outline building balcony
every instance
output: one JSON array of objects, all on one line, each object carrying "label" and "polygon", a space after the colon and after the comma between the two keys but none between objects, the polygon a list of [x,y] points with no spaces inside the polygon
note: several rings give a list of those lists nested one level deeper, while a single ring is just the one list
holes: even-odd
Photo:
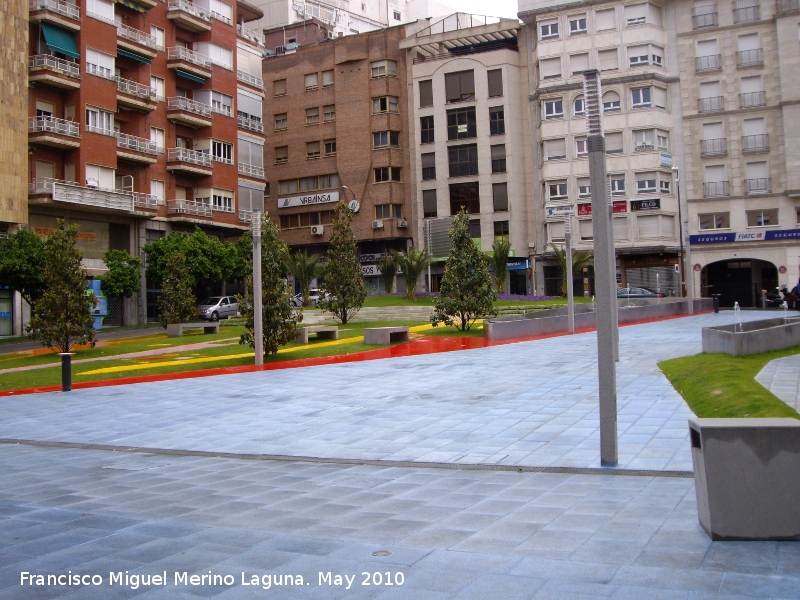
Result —
[{"label": "building balcony", "polygon": [[88,124],[84,127],[87,132],[105,136],[112,137],[116,138],[117,134],[113,129],[109,129],[96,125]]},{"label": "building balcony", "polygon": [[212,76],[212,63],[210,59],[204,55],[184,47],[171,47],[167,49],[167,68],[177,70],[200,78],[204,80]]},{"label": "building balcony", "polygon": [[80,147],[81,141],[80,127],[78,123],[48,116],[29,117],[28,138],[30,143],[34,143],[56,148],[63,149],[75,148]]},{"label": "building balcony", "polygon": [[769,141],[768,134],[760,134],[744,136],[742,138],[742,152],[746,154],[751,154],[767,152],[769,151]]},{"label": "building balcony", "polygon": [[260,179],[266,179],[265,174],[263,167],[242,163],[238,163],[238,174],[245,176]]},{"label": "building balcony", "polygon": [[263,92],[263,79],[260,77],[254,76],[250,74],[243,71],[237,70],[237,80],[240,82],[254,87]]},{"label": "building balcony", "polygon": [[696,57],[696,73],[709,72],[721,70],[721,55],[717,54],[705,56]]},{"label": "building balcony", "polygon": [[145,111],[153,111],[157,106],[157,102],[156,91],[150,87],[131,80],[125,79],[120,77],[116,77],[117,89],[117,104],[129,108]]},{"label": "building balcony", "polygon": [[209,10],[202,8],[187,0],[169,0],[167,17],[177,25],[192,32],[203,32],[211,30],[211,13]]},{"label": "building balcony", "polygon": [[29,184],[29,203],[34,204],[67,203],[74,209],[84,209],[91,212],[95,212],[99,209],[110,212],[121,212],[130,213],[134,211],[134,197],[132,192],[88,186],[84,187],[71,182],[67,182],[50,178],[35,178]]},{"label": "building balcony", "polygon": [[239,210],[238,216],[239,222],[243,223],[248,224],[252,223],[253,217],[253,211],[243,210]]},{"label": "building balcony", "polygon": [[724,110],[724,96],[716,96],[718,97],[700,98],[698,102],[698,109],[700,113],[720,111]]},{"label": "building balcony", "polygon": [[745,191],[747,195],[754,195],[767,194],[771,192],[770,178],[756,178],[752,179],[744,179]]},{"label": "building balcony", "polygon": [[693,29],[698,29],[718,26],[718,19],[717,4],[710,4],[704,6],[693,8],[692,17]]},{"label": "building balcony", "polygon": [[757,91],[759,92],[740,93],[740,108],[748,108],[765,106],[766,104],[765,91]]},{"label": "building balcony", "polygon": [[778,0],[777,7],[777,13],[784,13],[794,11],[800,11],[800,0]]},{"label": "building balcony", "polygon": [[198,128],[211,126],[212,122],[212,111],[209,105],[194,101],[184,97],[173,97],[167,99],[167,117],[170,121],[180,123],[193,128]]},{"label": "building balcony", "polygon": [[719,181],[717,182],[708,182],[703,184],[704,188],[704,197],[723,197],[729,195],[729,181]]},{"label": "building balcony", "polygon": [[156,143],[147,139],[123,133],[117,133],[117,158],[144,164],[153,164],[157,162],[158,154],[164,150],[158,147]]},{"label": "building balcony", "polygon": [[159,201],[158,197],[155,195],[137,192],[132,193],[135,208],[138,210],[156,211],[158,209]]},{"label": "building balcony", "polygon": [[246,117],[241,114],[237,116],[237,123],[239,127],[246,130],[263,134],[264,132],[263,122],[259,119],[249,118],[251,117]]},{"label": "building balcony", "polygon": [[760,8],[757,3],[752,6],[737,8],[733,8],[733,15],[734,23],[743,23],[752,22],[760,20]]},{"label": "building balcony", "polygon": [[184,148],[169,148],[167,155],[167,170],[173,172],[178,172],[189,175],[200,176],[210,176],[213,171],[213,163],[212,158],[209,154]]},{"label": "building balcony", "polygon": [[157,56],[157,52],[165,50],[159,44],[156,38],[144,32],[124,24],[118,22],[117,27],[117,45],[153,59]]},{"label": "building balcony", "polygon": [[737,66],[741,68],[750,67],[763,66],[764,63],[763,58],[763,49],[760,48],[756,49],[746,50],[737,52]]},{"label": "building balcony", "polygon": [[187,215],[205,218],[213,218],[213,214],[212,207],[201,202],[176,199],[167,201],[167,211],[168,215]]},{"label": "building balcony", "polygon": [[727,139],[723,138],[711,139],[701,140],[701,156],[705,157],[722,156],[727,155]]},{"label": "building balcony", "polygon": [[79,31],[81,18],[79,7],[75,3],[71,3],[64,0],[29,0],[29,17],[31,22],[49,22],[61,27],[75,31]]},{"label": "building balcony", "polygon": [[61,89],[79,89],[81,82],[80,67],[78,63],[61,59],[51,55],[43,54],[29,57],[28,68],[28,77],[29,81]]},{"label": "building balcony", "polygon": [[237,35],[243,39],[251,43],[264,48],[264,41],[262,32],[245,28],[240,24],[237,27]]}]

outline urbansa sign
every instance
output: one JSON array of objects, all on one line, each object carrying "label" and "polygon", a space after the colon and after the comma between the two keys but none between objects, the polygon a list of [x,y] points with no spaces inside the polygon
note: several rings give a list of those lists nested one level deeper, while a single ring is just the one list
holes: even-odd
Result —
[{"label": "urbansa sign", "polygon": [[286,208],[312,205],[330,203],[335,203],[339,201],[339,191],[329,192],[303,195],[283,198],[278,198],[278,208]]}]

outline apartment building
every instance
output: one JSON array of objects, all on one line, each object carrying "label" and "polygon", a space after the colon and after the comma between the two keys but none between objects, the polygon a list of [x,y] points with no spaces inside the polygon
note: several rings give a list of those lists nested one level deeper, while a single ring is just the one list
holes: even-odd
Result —
[{"label": "apartment building", "polygon": [[800,275],[800,80],[800,46],[799,38],[800,3],[793,1],[736,0],[724,3],[679,1],[675,3],[677,43],[682,79],[683,136],[685,141],[685,190],[688,200],[695,288],[704,294],[721,294],[721,305],[760,306],[762,289],[773,289],[780,283],[792,288]]},{"label": "apartment building", "polygon": [[529,213],[532,204],[530,172],[530,152],[526,134],[530,132],[527,107],[527,59],[524,37],[519,37],[519,22],[515,19],[490,19],[457,13],[429,25],[405,38],[400,45],[406,52],[411,90],[408,95],[409,134],[411,142],[412,197],[415,204],[416,237],[419,246],[428,246],[437,261],[432,265],[430,289],[437,292],[449,246],[447,234],[453,218],[463,207],[470,215],[470,231],[475,242],[482,250],[491,252],[494,241],[503,238],[510,242],[512,253],[506,287],[511,293],[524,294],[530,290],[531,263],[528,257]]},{"label": "apartment building", "polygon": [[[545,0],[520,1],[520,18],[524,21],[532,57],[529,89],[535,201],[533,207],[533,254],[536,261],[536,291],[552,294],[560,293],[561,275],[552,247],[563,247],[567,217],[575,250],[592,250],[593,234],[582,70],[600,70],[609,191],[613,205],[613,226],[617,256],[617,282],[621,285],[643,286],[669,294],[679,294],[679,205],[672,165],[681,166],[681,150],[679,60],[668,26],[674,8],[653,2],[579,2],[555,4]],[[572,207],[573,216],[563,217],[563,207]]]},{"label": "apartment building", "polygon": [[[67,0],[30,0],[28,79],[28,140],[30,147],[29,221],[32,229],[45,237],[61,218],[80,224],[79,241],[90,276],[104,272],[103,255],[109,249],[122,249],[139,256],[145,244],[172,231],[193,231],[196,226],[221,239],[238,237],[248,227],[251,209],[262,207],[264,191],[261,58],[263,51],[262,34],[246,29],[244,23],[260,18],[262,13],[243,1],[230,4],[219,0],[124,0],[87,0],[79,5]],[[144,295],[125,310],[129,322],[155,318],[155,293],[151,290],[146,304]]]},{"label": "apartment building", "polygon": [[265,170],[271,184],[265,208],[279,220],[283,238],[293,250],[304,249],[311,253],[323,253],[330,238],[334,205],[342,198],[353,204],[354,212],[353,229],[358,245],[368,289],[378,291],[381,287],[375,262],[391,249],[404,251],[412,241],[409,154],[406,107],[407,81],[405,55],[398,45],[405,36],[405,27],[401,26],[300,47],[294,52],[275,56],[264,60],[265,101],[263,118],[271,131],[265,153]]}]

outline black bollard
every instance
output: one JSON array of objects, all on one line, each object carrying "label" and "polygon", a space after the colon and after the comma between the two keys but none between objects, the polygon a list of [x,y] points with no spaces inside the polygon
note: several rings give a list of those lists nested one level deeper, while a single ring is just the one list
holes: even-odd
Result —
[{"label": "black bollard", "polygon": [[720,302],[718,293],[713,295],[713,304],[715,314],[720,312]]},{"label": "black bollard", "polygon": [[62,361],[62,392],[71,391],[71,357],[73,353],[58,353],[61,357]]}]

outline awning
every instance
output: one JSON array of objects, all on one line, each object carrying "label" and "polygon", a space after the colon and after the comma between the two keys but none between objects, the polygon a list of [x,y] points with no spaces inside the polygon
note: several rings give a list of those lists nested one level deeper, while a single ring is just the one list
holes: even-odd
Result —
[{"label": "awning", "polygon": [[201,77],[181,70],[176,68],[176,75],[195,82],[202,83],[206,83],[206,78]]},{"label": "awning", "polygon": [[120,55],[146,64],[150,64],[153,62],[150,58],[122,49],[117,49],[118,55]]},{"label": "awning", "polygon": [[75,40],[74,34],[71,31],[65,30],[43,22],[40,26],[45,39],[46,44],[55,52],[61,53],[76,59],[80,58]]},{"label": "awning", "polygon": [[137,3],[132,0],[115,0],[119,3],[133,10],[143,13],[147,12],[148,8]]}]

